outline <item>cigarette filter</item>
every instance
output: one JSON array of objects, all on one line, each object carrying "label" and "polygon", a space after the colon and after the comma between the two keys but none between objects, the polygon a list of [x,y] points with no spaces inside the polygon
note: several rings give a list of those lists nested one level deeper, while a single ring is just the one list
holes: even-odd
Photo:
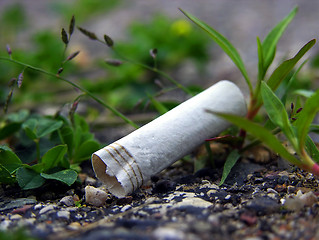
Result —
[{"label": "cigarette filter", "polygon": [[156,174],[191,152],[200,145],[207,139],[215,136],[231,125],[226,121],[215,115],[207,112],[207,109],[218,112],[229,113],[244,116],[247,110],[244,97],[240,90],[236,85],[229,81],[223,80],[188,100],[156,119],[115,142],[93,153],[92,158],[92,165],[97,177],[105,184],[107,189],[115,196],[121,198],[131,193],[149,180],[151,176]]}]

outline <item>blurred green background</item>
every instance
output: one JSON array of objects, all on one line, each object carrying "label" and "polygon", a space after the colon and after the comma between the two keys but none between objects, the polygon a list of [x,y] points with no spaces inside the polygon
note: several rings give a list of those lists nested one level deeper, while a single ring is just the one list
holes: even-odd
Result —
[{"label": "blurred green background", "polygon": [[[90,90],[109,104],[128,114],[155,110],[147,97],[155,95],[162,90],[173,86],[166,79],[135,64],[125,62],[119,67],[107,65],[104,59],[118,59],[117,54],[98,42],[90,40],[76,29],[65,55],[60,33],[62,27],[67,29],[72,15],[75,15],[77,26],[81,26],[103,38],[103,34],[109,34],[115,42],[116,50],[125,57],[152,67],[155,65],[154,60],[150,55],[150,49],[157,48],[156,66],[162,71],[172,76],[179,82],[196,92],[222,79],[227,78],[237,83],[245,93],[246,88],[236,68],[219,48],[215,46],[206,34],[198,29],[179,13],[178,7],[184,8],[211,24],[226,36],[238,48],[249,69],[255,75],[257,53],[255,41],[256,34],[262,37],[280,19],[289,12],[296,1],[284,1],[280,3],[253,3],[253,1],[243,1],[244,5],[231,1],[224,3],[217,1],[201,1],[195,4],[190,3],[165,1],[161,4],[150,1],[133,1],[129,2],[113,0],[103,1],[94,0],[54,1],[47,0],[42,2],[36,1],[5,1],[1,2],[0,29],[0,56],[6,56],[6,44],[11,45],[13,59],[56,73],[67,55],[79,50],[80,54],[74,59],[64,65],[63,76]],[[26,69],[24,73],[23,86],[19,89],[15,89],[9,111],[15,111],[25,108],[46,113],[50,113],[72,102],[79,94],[75,89],[54,78]],[[318,34],[311,29],[315,22],[313,13],[319,4],[313,1],[311,10],[310,3],[301,3],[299,13],[280,43],[279,54],[276,58],[278,62],[294,53],[305,42]],[[0,61],[0,104],[2,108],[10,90],[8,84],[11,78],[16,78],[24,69],[20,66]],[[319,56],[316,56],[317,46],[313,52],[309,62],[293,89],[317,87]],[[185,99],[186,95],[180,91],[174,90],[165,95],[161,94],[158,98],[165,106],[170,107]],[[80,101],[88,103],[83,111],[90,121],[94,121],[101,113],[102,109],[87,98]],[[307,24],[307,29],[300,28]]]}]

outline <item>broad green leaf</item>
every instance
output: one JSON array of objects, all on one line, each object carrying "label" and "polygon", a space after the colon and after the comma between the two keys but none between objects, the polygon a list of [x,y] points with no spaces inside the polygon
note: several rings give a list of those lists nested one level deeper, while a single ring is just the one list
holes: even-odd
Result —
[{"label": "broad green leaf", "polygon": [[319,151],[317,147],[309,136],[306,137],[305,147],[307,152],[312,159],[317,163],[319,163]]},{"label": "broad green leaf", "polygon": [[[272,62],[274,58],[277,44],[283,33],[289,24],[296,14],[298,9],[296,6],[291,12],[274,27],[268,34],[265,38],[262,44],[263,52],[264,64],[264,75]],[[262,79],[265,76],[263,75]]]},{"label": "broad green leaf", "polygon": [[210,112],[219,116],[225,119],[235,125],[236,125],[250,133],[253,136],[259,139],[260,140],[272,150],[280,155],[287,160],[296,165],[299,166],[300,162],[300,161],[290,154],[287,150],[275,136],[268,130],[262,126],[259,125],[253,122],[248,120],[245,118],[234,115],[222,113],[218,113],[207,110]]},{"label": "broad green leaf", "polygon": [[36,128],[36,127],[38,123],[37,119],[31,118],[33,119],[28,119],[27,121],[22,124],[22,127],[25,131],[28,137],[33,140],[36,139],[37,139]]},{"label": "broad green leaf", "polygon": [[84,132],[88,132],[89,130],[89,126],[83,117],[82,117],[77,114],[74,115],[75,128],[79,128]]},{"label": "broad green leaf", "polygon": [[233,167],[236,163],[240,157],[241,156],[238,152],[238,150],[233,150],[228,156],[224,165],[224,167],[222,177],[220,182],[219,185],[222,185],[226,179],[230,172]]},{"label": "broad green leaf", "polygon": [[294,67],[297,63],[311,47],[315,44],[316,40],[314,39],[305,44],[301,49],[294,57],[290,59],[285,61],[276,68],[270,77],[267,82],[268,85],[274,92],[280,84]]},{"label": "broad green leaf", "polygon": [[294,133],[292,126],[290,123],[288,115],[284,106],[280,100],[272,91],[267,85],[264,81],[261,84],[261,94],[264,104],[264,106],[269,117],[271,121],[283,131],[287,138],[291,143],[294,147],[297,147],[297,140]]},{"label": "broad green leaf", "polygon": [[0,129],[0,140],[4,139],[12,135],[16,132],[19,131],[23,121],[28,117],[29,113],[27,110],[22,110],[17,113],[13,113],[8,115],[6,119],[7,120],[5,125]]},{"label": "broad green leaf", "polygon": [[32,118],[24,122],[22,126],[29,138],[33,139],[32,140],[40,138],[45,136],[60,128],[63,124],[63,123],[64,122],[46,118],[38,118],[40,119],[34,118]]},{"label": "broad green leaf", "polygon": [[46,171],[50,169],[59,165],[59,162],[61,162],[63,158],[67,151],[67,146],[65,145],[59,145],[51,149],[47,152],[45,154],[42,158],[42,163],[44,168],[43,171]]},{"label": "broad green leaf", "polygon": [[72,158],[73,154],[73,152],[74,140],[73,142],[74,136],[73,131],[71,127],[65,126],[59,130],[59,135],[62,143],[67,145],[68,149],[68,154],[69,158]]},{"label": "broad green leaf", "polygon": [[198,26],[209,34],[210,36],[222,49],[231,59],[238,68],[244,77],[246,81],[251,93],[253,92],[252,84],[251,83],[247,72],[243,62],[238,52],[235,48],[224,36],[208,25],[194,16],[187,12],[181,9],[180,10],[181,12]]},{"label": "broad green leaf", "polygon": [[17,170],[16,174],[16,178],[20,187],[24,190],[32,189],[37,188],[43,185],[45,181],[45,179],[44,178],[40,176],[40,174],[36,172],[31,169],[25,167],[21,167]]},{"label": "broad green leaf", "polygon": [[13,122],[17,122],[21,123],[24,122],[29,115],[30,114],[28,110],[22,110],[16,113],[12,113],[7,116],[8,121]]},{"label": "broad green leaf", "polygon": [[97,142],[93,140],[90,140],[83,142],[79,147],[74,154],[74,158],[73,163],[79,163],[90,158],[93,152],[97,151],[100,147],[100,144]]},{"label": "broad green leaf", "polygon": [[38,121],[37,129],[36,133],[38,138],[44,137],[45,136],[53,132],[61,127],[62,127],[63,123],[62,121],[53,120],[53,119],[44,118],[40,118]]},{"label": "broad green leaf", "polygon": [[297,136],[299,140],[299,150],[303,149],[304,147],[309,128],[316,114],[319,110],[319,90],[318,90],[309,98],[308,98],[302,110],[298,115],[297,119],[294,123],[297,129]]},{"label": "broad green leaf", "polygon": [[19,131],[22,124],[17,122],[11,122],[13,123],[8,123],[0,129],[0,140],[2,140],[12,135],[16,132]]},{"label": "broad green leaf", "polygon": [[1,164],[0,165],[0,183],[9,184],[13,183],[15,182],[15,178],[11,175],[10,171],[7,169]]},{"label": "broad green leaf", "polygon": [[18,168],[22,165],[22,162],[16,154],[8,147],[4,145],[0,145],[0,164],[4,166],[11,174]]},{"label": "broad green leaf", "polygon": [[67,170],[64,170],[54,173],[51,174],[41,173],[41,176],[46,179],[56,180],[64,183],[70,186],[76,181],[78,175],[76,171],[69,169],[65,169]]}]

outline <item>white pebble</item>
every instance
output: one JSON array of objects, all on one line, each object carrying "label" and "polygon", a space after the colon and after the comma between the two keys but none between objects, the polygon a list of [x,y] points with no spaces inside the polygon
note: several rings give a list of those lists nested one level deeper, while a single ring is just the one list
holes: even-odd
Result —
[{"label": "white pebble", "polygon": [[61,203],[69,207],[74,205],[74,201],[73,196],[67,196],[63,197],[60,201],[60,203]]},{"label": "white pebble", "polygon": [[57,217],[67,219],[67,220],[70,219],[70,213],[71,212],[67,211],[62,210],[62,211],[57,212]]},{"label": "white pebble", "polygon": [[55,205],[49,205],[47,206],[46,206],[39,211],[39,214],[43,214],[55,209]]},{"label": "white pebble", "polygon": [[9,228],[11,221],[9,220],[5,220],[1,222],[0,225],[0,230],[3,231],[7,230]]},{"label": "white pebble", "polygon": [[186,235],[181,231],[173,228],[165,227],[158,227],[153,233],[153,237],[154,235],[155,239],[160,240],[172,239],[177,240],[182,240],[186,239]]},{"label": "white pebble", "polygon": [[301,209],[306,206],[309,207],[311,206],[318,201],[318,199],[316,195],[312,192],[308,192],[304,194],[299,190],[295,196],[290,196],[285,199],[284,204],[284,205],[287,209],[297,211]]},{"label": "white pebble", "polygon": [[18,214],[15,214],[10,216],[10,220],[18,220],[22,218],[22,216]]},{"label": "white pebble", "polygon": [[36,204],[33,208],[35,210],[41,209],[43,206],[43,204],[39,203],[40,204]]},{"label": "white pebble", "polygon": [[132,208],[130,205],[124,205],[126,206],[122,207],[121,212],[124,212]]},{"label": "white pebble", "polygon": [[103,206],[108,196],[108,194],[104,191],[98,188],[97,188],[90,186],[86,186],[85,189],[85,196],[86,202],[90,204],[98,207]]}]

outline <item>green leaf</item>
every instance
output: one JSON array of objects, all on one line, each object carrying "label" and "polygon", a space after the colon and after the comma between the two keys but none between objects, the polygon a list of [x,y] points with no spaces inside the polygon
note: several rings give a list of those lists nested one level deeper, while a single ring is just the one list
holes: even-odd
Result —
[{"label": "green leaf", "polygon": [[11,122],[13,123],[9,123],[4,126],[0,129],[0,140],[2,140],[12,135],[16,132],[19,131],[22,124],[17,122]]},{"label": "green leaf", "polygon": [[62,121],[57,121],[52,119],[44,118],[40,118],[38,122],[37,131],[37,137],[40,138],[45,136],[49,134],[62,127],[63,123]]},{"label": "green leaf", "polygon": [[64,170],[54,173],[51,174],[41,173],[41,176],[46,179],[56,180],[64,183],[70,186],[76,181],[78,175],[76,171],[69,169],[65,169],[67,170]]},{"label": "green leaf", "polygon": [[263,52],[264,63],[263,66],[263,74],[262,79],[273,60],[275,55],[276,49],[277,44],[283,33],[289,24],[296,14],[298,9],[296,6],[290,13],[273,28],[268,34],[265,38],[262,44]]},{"label": "green leaf", "polygon": [[68,149],[68,157],[71,159],[73,155],[73,150],[74,142],[73,140],[74,136],[73,131],[71,127],[65,126],[59,130],[59,135],[62,143],[67,145]]},{"label": "green leaf", "polygon": [[257,42],[258,58],[258,78],[259,84],[261,80],[263,80],[265,74],[264,65],[264,59],[262,45],[260,40],[258,36],[257,38]]},{"label": "green leaf", "polygon": [[84,132],[88,132],[89,130],[89,126],[84,118],[77,114],[75,114],[74,117],[75,128],[79,128]]},{"label": "green leaf", "polygon": [[31,118],[33,119],[28,119],[27,121],[22,124],[22,127],[25,131],[28,137],[33,140],[37,139],[36,128],[38,121],[37,119]]},{"label": "green leaf", "polygon": [[51,149],[47,152],[45,154],[42,158],[42,163],[44,168],[43,171],[46,171],[54,167],[58,166],[58,165],[63,159],[63,158],[67,151],[67,146],[65,145],[59,145]]},{"label": "green leaf", "polygon": [[264,81],[261,84],[261,94],[264,104],[264,106],[269,117],[272,122],[281,129],[293,146],[295,148],[297,148],[297,139],[296,139],[294,131],[291,124],[290,123],[288,115],[284,106],[280,100],[272,91],[267,85]]},{"label": "green leaf", "polygon": [[9,170],[5,168],[1,163],[0,165],[0,183],[9,184],[14,183],[15,181],[15,177],[12,176]]},{"label": "green leaf", "polygon": [[45,181],[45,179],[44,178],[40,176],[40,174],[28,168],[24,167],[21,167],[17,170],[16,174],[16,178],[20,187],[24,190],[32,189],[37,188],[43,185]]},{"label": "green leaf", "polygon": [[225,119],[235,125],[236,125],[250,133],[253,136],[259,139],[260,140],[272,150],[280,155],[287,160],[296,165],[299,166],[300,162],[300,161],[290,154],[287,150],[275,136],[268,130],[262,126],[259,125],[253,122],[248,120],[245,118],[234,115],[222,113],[218,113],[207,110],[207,111],[217,115]]},{"label": "green leaf", "polygon": [[0,164],[4,166],[11,174],[18,168],[22,165],[22,162],[16,154],[8,147],[4,145],[0,145]]},{"label": "green leaf", "polygon": [[306,140],[305,145],[306,150],[310,157],[317,163],[319,163],[319,151],[317,147],[309,136],[306,136]]},{"label": "green leaf", "polygon": [[36,119],[37,118],[32,118],[28,120],[22,125],[22,126],[29,138],[33,139],[32,140],[40,138],[45,136],[53,132],[58,129],[63,125],[63,121],[59,121],[51,119],[46,118],[42,118]]},{"label": "green leaf", "polygon": [[155,108],[158,112],[158,113],[162,115],[163,114],[167,112],[168,110],[162,103],[156,100],[153,96],[149,95],[149,98],[151,102],[154,106]]},{"label": "green leaf", "polygon": [[291,92],[289,91],[292,85],[295,81],[297,75],[305,64],[309,61],[308,60],[307,58],[298,68],[293,74],[289,80],[288,80],[286,84],[284,84],[280,85],[279,89],[277,91],[276,90],[277,96],[282,96],[280,97],[283,103],[285,104],[289,93]]},{"label": "green leaf", "polygon": [[84,142],[83,142],[75,152],[74,157],[73,163],[79,163],[90,158],[93,152],[97,151],[100,147],[100,144],[97,142],[93,140],[89,140]]},{"label": "green leaf", "polygon": [[238,150],[233,150],[228,156],[224,165],[224,167],[222,177],[220,182],[219,185],[220,187],[223,184],[230,172],[233,167],[236,163],[240,157],[241,156],[238,152]]},{"label": "green leaf", "polygon": [[276,68],[270,77],[267,82],[268,86],[274,91],[286,77],[289,73],[294,67],[297,63],[311,47],[315,44],[316,40],[314,39],[313,39],[303,46],[300,50],[294,57],[290,59],[285,61]]},{"label": "green leaf", "polygon": [[297,119],[294,123],[297,129],[297,136],[299,140],[299,150],[302,150],[304,147],[309,128],[316,114],[319,110],[319,90],[317,90],[312,96],[308,98],[302,110],[298,115]]},{"label": "green leaf", "polygon": [[309,90],[300,89],[295,91],[291,94],[299,95],[307,98],[311,97],[314,93],[314,91],[310,90]]},{"label": "green leaf", "polygon": [[223,50],[231,59],[238,68],[244,77],[249,88],[251,93],[253,92],[253,89],[245,67],[243,62],[238,52],[235,48],[224,36],[208,25],[194,16],[185,11],[181,9],[180,10],[181,12],[198,26],[209,34],[210,36]]},{"label": "green leaf", "polygon": [[12,113],[7,116],[8,121],[13,122],[17,122],[21,123],[24,122],[29,115],[29,111],[27,110],[22,110],[16,113]]}]

